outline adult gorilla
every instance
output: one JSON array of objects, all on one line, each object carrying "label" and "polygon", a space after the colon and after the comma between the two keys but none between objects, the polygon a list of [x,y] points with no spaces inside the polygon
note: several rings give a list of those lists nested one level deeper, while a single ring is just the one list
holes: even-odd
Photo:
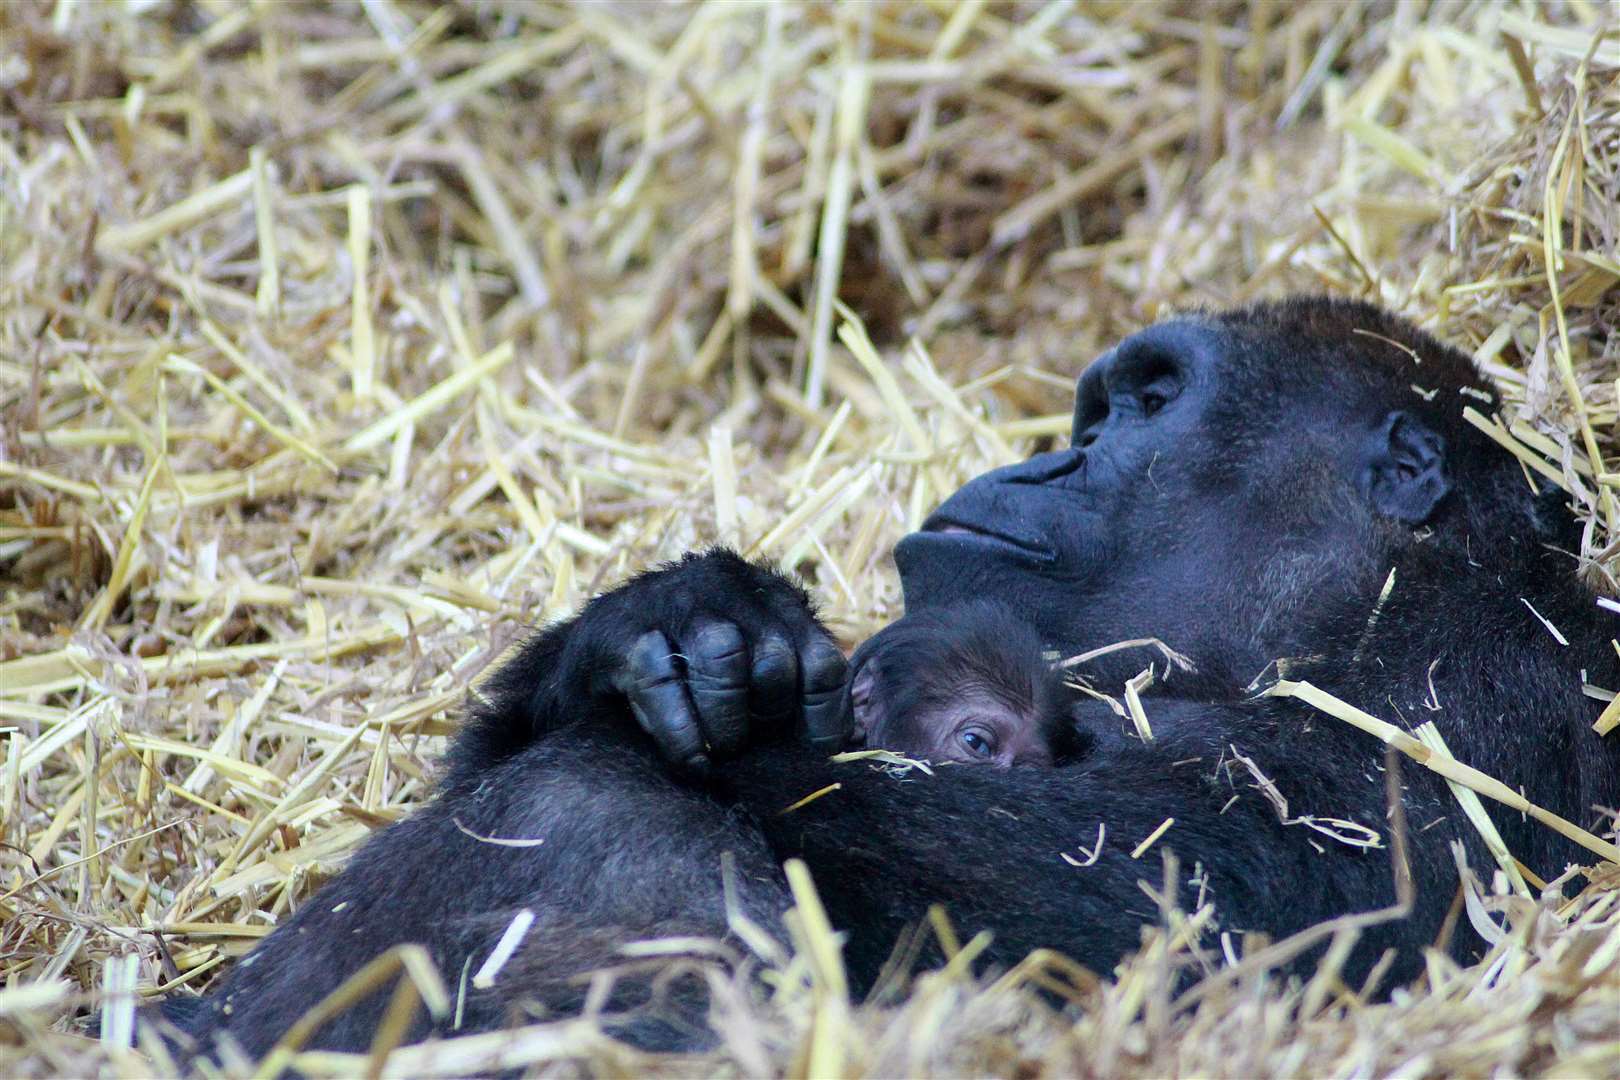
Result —
[{"label": "adult gorilla", "polygon": [[[901,783],[865,764],[831,765],[824,753],[844,739],[843,661],[796,586],[724,552],[690,557],[592,601],[576,619],[540,634],[492,680],[452,751],[438,798],[365,844],[347,869],[184,1014],[193,1033],[231,1032],[253,1054],[266,1051],[308,1007],[390,944],[422,942],[450,979],[483,962],[519,908],[536,914],[517,956],[464,1002],[463,1029],[496,1026],[525,1001],[567,1011],[583,998],[576,974],[612,956],[613,943],[634,936],[725,932],[721,853],[736,860],[735,897],[743,913],[771,927],[789,902],[780,861],[804,858],[836,925],[849,933],[845,956],[856,985],[868,985],[903,927],[941,902],[962,931],[994,930],[989,957],[1005,963],[1046,945],[1105,969],[1139,942],[1138,917],[1153,917],[1136,881],[1161,874],[1131,851],[1171,817],[1158,845],[1203,868],[1222,929],[1286,934],[1332,916],[1388,906],[1395,898],[1389,852],[1340,842],[1278,814],[1233,755],[1249,757],[1300,813],[1352,821],[1390,843],[1380,745],[1292,700],[1248,698],[1243,690],[1275,660],[1351,702],[1402,724],[1434,719],[1456,755],[1558,814],[1581,821],[1620,798],[1620,752],[1594,734],[1581,682],[1620,685],[1607,629],[1572,571],[1579,530],[1557,492],[1533,495],[1518,464],[1461,419],[1463,406],[1496,400],[1464,356],[1370,305],[1300,300],[1162,324],[1126,340],[1080,378],[1072,446],[983,476],[952,497],[896,552],[909,610],[991,595],[1027,615],[1047,643],[1068,653],[1150,635],[1191,656],[1198,673],[1176,672],[1147,703],[1155,741],[1099,740],[1078,765],[1051,769],[953,769]],[[1403,774],[1415,903],[1411,916],[1370,928],[1345,971],[1354,981],[1390,946],[1394,979],[1414,975],[1458,888],[1449,842],[1461,838],[1478,868],[1489,860],[1452,796],[1432,774],[1414,767]],[[1510,850],[1544,877],[1588,855],[1518,814],[1495,815]],[[379,993],[322,1028],[320,1046],[365,1048],[384,1005]],[[1102,680],[1134,674],[1144,657],[1112,654],[1092,666]],[[1080,868],[1059,856],[1095,839],[1107,827],[1096,862]],[[679,1041],[673,1030],[649,1023],[625,1029],[648,1042]],[[784,807],[836,781],[842,787],[785,814]]]}]

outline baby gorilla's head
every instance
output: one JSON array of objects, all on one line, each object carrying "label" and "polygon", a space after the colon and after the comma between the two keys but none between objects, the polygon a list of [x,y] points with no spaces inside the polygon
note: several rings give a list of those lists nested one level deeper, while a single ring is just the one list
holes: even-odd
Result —
[{"label": "baby gorilla's head", "polygon": [[933,609],[900,619],[864,643],[853,656],[848,695],[855,739],[864,746],[894,750],[931,760],[1010,765],[1049,765],[1073,755],[1077,740],[1072,713],[1078,695],[1042,656],[1042,644],[1031,627],[1003,606],[980,602]]}]

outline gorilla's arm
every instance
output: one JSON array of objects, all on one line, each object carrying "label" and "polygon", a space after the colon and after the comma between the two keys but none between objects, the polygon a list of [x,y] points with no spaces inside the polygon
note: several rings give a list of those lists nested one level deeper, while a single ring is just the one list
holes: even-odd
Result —
[{"label": "gorilla's arm", "polygon": [[[902,925],[923,919],[930,904],[943,904],[963,938],[984,928],[995,932],[990,958],[1011,965],[1037,946],[1057,948],[1103,971],[1139,944],[1139,924],[1156,918],[1156,904],[1138,883],[1162,891],[1164,849],[1181,859],[1180,902],[1190,910],[1200,891],[1190,883],[1201,866],[1222,930],[1258,929],[1279,937],[1333,916],[1388,907],[1395,898],[1383,778],[1376,753],[1354,734],[1329,730],[1291,736],[1320,741],[1309,759],[1292,748],[1284,785],[1297,804],[1290,812],[1351,820],[1376,832],[1383,847],[1356,848],[1300,823],[1286,824],[1243,766],[1232,767],[1231,740],[1265,769],[1266,749],[1256,735],[1270,725],[1250,711],[1272,710],[1272,702],[1226,706],[1156,701],[1149,709],[1162,730],[1153,745],[1110,746],[1105,758],[1067,768],[1001,770],[961,765],[898,779],[867,763],[833,764],[807,748],[789,744],[761,747],[720,768],[717,780],[750,811],[778,856],[805,859],[836,926],[851,933],[846,953],[857,984],[867,984],[888,954]],[[1449,819],[1412,843],[1409,864],[1424,902],[1413,918],[1368,930],[1345,971],[1357,980],[1389,945],[1405,946],[1392,975],[1415,975],[1421,958],[1416,947],[1432,942],[1455,880],[1444,841],[1457,834]],[[1408,775],[1403,803],[1416,822],[1429,823],[1446,816],[1444,797],[1428,775]],[[1330,805],[1298,806],[1303,792],[1333,792]],[[1132,851],[1171,817],[1175,821],[1140,858]],[[784,808],[835,783],[838,787],[789,812]],[[1091,863],[1100,825],[1106,829],[1101,851]]]},{"label": "gorilla's arm", "polygon": [[[671,782],[650,746],[581,731],[539,742],[484,771],[478,784],[439,797],[368,840],[342,871],[226,975],[207,997],[164,1011],[170,1020],[206,1045],[214,1032],[227,1030],[254,1058],[265,1054],[297,1019],[372,959],[394,945],[411,943],[425,946],[454,998],[463,978],[469,980],[461,1027],[475,1031],[499,1025],[511,1009],[535,1001],[551,1012],[577,1010],[587,987],[580,975],[621,959],[615,949],[624,942],[657,937],[727,936],[722,861],[728,855],[737,869],[730,885],[744,915],[771,929],[788,903],[778,864],[758,834],[703,790]],[[382,991],[341,1014],[311,1039],[310,1046],[355,1050],[368,1046],[389,995]],[[485,994],[470,988],[470,980],[521,908],[536,916],[520,950]],[[425,1018],[419,1017],[413,1038],[429,1033]]]},{"label": "gorilla's arm", "polygon": [[[169,1008],[170,1020],[203,1040],[225,1029],[255,1055],[265,1053],[296,1019],[376,956],[399,943],[423,944],[452,985],[469,964],[481,964],[518,910],[529,907],[536,919],[512,970],[521,974],[520,995],[503,985],[466,1001],[465,1028],[494,1027],[506,1006],[531,997],[554,1009],[577,1008],[582,990],[575,977],[609,960],[619,942],[657,936],[726,935],[720,857],[729,852],[738,867],[736,890],[746,915],[772,926],[786,903],[778,865],[758,832],[706,789],[670,780],[666,760],[690,778],[707,770],[709,752],[734,750],[746,736],[784,738],[796,727],[824,746],[843,739],[843,656],[815,619],[804,593],[787,578],[716,550],[648,573],[590,602],[578,616],[536,635],[484,683],[448,757],[435,800],[367,841],[342,872],[227,974],[201,1005]],[[366,1046],[387,997],[378,993],[326,1026],[311,1045],[356,1049]]]}]

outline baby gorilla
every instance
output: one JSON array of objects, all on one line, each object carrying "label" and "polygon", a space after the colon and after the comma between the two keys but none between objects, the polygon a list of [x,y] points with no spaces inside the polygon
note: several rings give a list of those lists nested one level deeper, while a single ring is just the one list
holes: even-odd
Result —
[{"label": "baby gorilla", "polygon": [[848,696],[854,741],[867,747],[894,750],[936,762],[982,763],[999,766],[1056,764],[1079,755],[1081,748],[1075,712],[1083,698],[1042,655],[1042,642],[1029,625],[1002,606],[980,602],[931,609],[901,618],[861,645],[851,660]]}]

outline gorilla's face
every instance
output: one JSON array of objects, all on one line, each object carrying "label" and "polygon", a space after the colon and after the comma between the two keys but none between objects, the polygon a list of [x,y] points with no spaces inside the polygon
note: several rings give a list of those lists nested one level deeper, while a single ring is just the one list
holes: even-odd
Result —
[{"label": "gorilla's face", "polygon": [[1363,362],[1370,349],[1399,349],[1380,320],[1371,334],[1355,329],[1362,305],[1320,304],[1282,313],[1276,310],[1166,322],[1131,337],[1089,367],[1079,380],[1071,447],[985,474],[957,492],[895,550],[909,612],[970,598],[994,598],[1025,615],[1049,643],[1071,652],[1134,638],[1155,637],[1188,654],[1214,678],[1248,680],[1271,660],[1291,653],[1300,612],[1374,593],[1384,578],[1392,545],[1413,543],[1413,529],[1430,518],[1449,490],[1444,440],[1408,408],[1425,404],[1411,387],[1423,377],[1409,357]]}]

